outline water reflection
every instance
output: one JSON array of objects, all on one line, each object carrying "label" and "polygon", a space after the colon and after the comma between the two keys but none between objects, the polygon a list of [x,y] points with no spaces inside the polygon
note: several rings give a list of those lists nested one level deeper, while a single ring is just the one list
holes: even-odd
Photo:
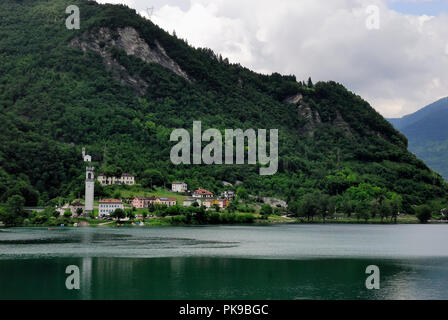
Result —
[{"label": "water reflection", "polygon": [[[65,228],[51,231],[37,228],[9,229],[0,233],[0,299],[448,299],[448,252],[445,244],[448,240],[446,229],[432,226],[276,226],[272,227],[235,227],[136,229],[73,229]],[[365,287],[365,268],[370,265],[377,265],[381,271],[381,290],[368,291]],[[67,265],[79,266],[81,273],[81,290],[67,290],[65,286]],[[418,233],[418,241],[409,241]]]},{"label": "water reflection", "polygon": [[[285,260],[238,259],[221,258],[177,258],[144,259],[115,258],[43,259],[1,260],[0,269],[0,299],[197,299],[446,299],[448,284],[444,268],[436,267],[441,264],[448,266],[448,260],[415,261],[411,260],[394,261],[390,260],[342,259]],[[70,291],[65,288],[65,267],[70,264],[81,265],[81,289]],[[365,288],[365,268],[374,262],[381,268],[381,289],[370,291]]]},{"label": "water reflection", "polygon": [[88,258],[82,258],[81,279],[81,288],[80,286],[81,294],[81,298],[86,300],[90,300],[92,297],[92,288],[91,284],[92,280],[92,258],[86,257]]}]

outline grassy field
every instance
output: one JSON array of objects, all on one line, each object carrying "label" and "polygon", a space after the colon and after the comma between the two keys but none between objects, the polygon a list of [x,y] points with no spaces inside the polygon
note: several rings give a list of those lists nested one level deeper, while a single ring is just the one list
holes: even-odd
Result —
[{"label": "grassy field", "polygon": [[[157,188],[156,190],[147,189],[140,186],[127,186],[121,187],[113,186],[114,193],[119,193],[120,197],[122,198],[145,197],[153,197],[172,198],[176,199],[179,205],[183,204],[184,199],[189,197],[176,193],[170,192],[169,190],[165,190],[161,188]],[[108,187],[104,188],[107,190]]]}]

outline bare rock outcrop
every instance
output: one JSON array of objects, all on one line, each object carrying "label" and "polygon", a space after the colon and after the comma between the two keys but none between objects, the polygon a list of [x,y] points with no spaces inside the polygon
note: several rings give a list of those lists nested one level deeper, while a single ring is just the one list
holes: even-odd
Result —
[{"label": "bare rock outcrop", "polygon": [[297,104],[303,99],[303,95],[299,93],[298,94],[291,96],[287,98],[282,102],[286,103]]},{"label": "bare rock outcrop", "polygon": [[336,118],[332,121],[332,125],[341,129],[344,131],[346,136],[348,137],[352,137],[353,135],[350,129],[350,125],[345,121],[339,111],[337,111],[337,113]]},{"label": "bare rock outcrop", "polygon": [[314,134],[316,129],[318,125],[322,123],[321,117],[317,111],[310,108],[308,104],[301,102],[300,102],[298,106],[298,116],[306,121],[305,125],[301,128],[305,131],[303,132],[310,137],[314,137]]},{"label": "bare rock outcrop", "polygon": [[138,32],[132,27],[118,28],[115,33],[111,29],[103,27],[99,29],[97,33],[89,32],[84,33],[81,37],[77,37],[70,41],[69,46],[81,49],[85,52],[90,51],[96,52],[102,57],[107,69],[112,71],[114,77],[118,79],[123,83],[126,83],[133,87],[138,94],[144,94],[148,86],[147,81],[137,76],[131,76],[127,70],[112,57],[111,49],[115,48],[123,50],[127,55],[131,55],[136,57],[147,63],[156,63],[169,70],[188,81],[191,81],[189,77],[174,60],[169,57],[164,49],[156,39],[155,44],[155,48],[151,48],[140,36]]},{"label": "bare rock outcrop", "polygon": [[283,200],[275,198],[267,197],[263,197],[262,199],[263,203],[267,204],[273,207],[278,207],[287,208],[288,206],[287,202]]}]

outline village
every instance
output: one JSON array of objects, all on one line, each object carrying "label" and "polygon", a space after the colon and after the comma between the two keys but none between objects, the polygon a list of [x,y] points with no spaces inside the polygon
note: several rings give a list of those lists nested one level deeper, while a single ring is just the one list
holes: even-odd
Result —
[{"label": "village", "polygon": [[[222,188],[214,188],[215,193],[198,186],[197,181],[194,188],[190,189],[188,183],[184,181],[173,181],[168,185],[158,186],[138,184],[134,175],[129,173],[123,173],[120,169],[119,174],[101,173],[95,178],[95,167],[91,166],[92,157],[82,148],[82,159],[86,165],[85,182],[85,199],[77,199],[56,208],[57,215],[61,217],[84,219],[82,223],[103,225],[115,221],[141,225],[148,224],[152,225],[193,224],[250,223],[256,222],[265,223],[304,223],[306,217],[309,221],[314,221],[315,215],[319,220],[319,214],[298,217],[289,209],[287,201],[280,199],[250,195],[242,186],[243,182],[236,180],[235,185],[222,181]],[[355,220],[359,222],[361,218],[360,214],[346,217],[343,212],[337,212],[333,209],[332,216],[327,218],[327,214],[320,214],[324,224],[326,219],[335,222],[350,222]],[[397,212],[395,220],[405,223],[416,223],[418,218]],[[95,184],[105,192],[95,198]],[[378,223],[383,223],[383,217],[377,217]],[[390,222],[392,215],[388,215]],[[103,219],[110,222],[101,222]]]},{"label": "village", "polygon": [[[92,157],[86,154],[85,147],[82,150],[82,158],[84,162],[88,164],[86,168],[85,191],[85,200],[79,199],[61,206],[56,209],[60,215],[70,215],[74,218],[80,217],[110,220],[117,217],[113,214],[119,211],[132,210],[138,218],[139,213],[145,212],[152,208],[168,208],[176,206],[185,207],[202,207],[206,210],[213,210],[217,211],[228,208],[231,201],[235,199],[236,193],[232,190],[226,190],[217,195],[212,192],[202,188],[194,190],[189,190],[187,182],[179,181],[172,182],[170,190],[165,192],[167,196],[139,196],[116,198],[106,198],[95,201],[94,196],[95,180],[105,187],[110,186],[120,186],[137,187],[136,179],[134,175],[127,173],[123,173],[119,176],[111,176],[101,173],[95,178],[95,168],[89,165],[92,161]],[[175,194],[180,196],[174,197]]]},{"label": "village", "polygon": [[[188,189],[188,184],[184,182],[173,182],[170,189],[167,193],[178,194],[180,197],[144,196],[137,196],[118,199],[114,198],[98,199],[97,204],[88,198],[91,197],[89,187],[89,176],[87,173],[86,188],[87,197],[85,203],[95,203],[90,211],[86,211],[86,205],[79,199],[56,209],[62,215],[69,210],[74,218],[83,216],[88,218],[94,212],[93,216],[99,219],[107,219],[113,217],[113,213],[118,209],[124,210],[129,209],[139,212],[143,209],[149,209],[152,207],[165,207],[167,208],[175,206],[192,207],[203,207],[207,210],[224,209],[228,208],[229,204],[235,197],[236,193],[232,190],[227,190],[221,193],[218,197],[212,192],[201,188],[192,191]],[[137,186],[135,177],[132,174],[124,173],[119,177],[108,177],[103,174],[98,174],[97,181],[103,186]]]}]

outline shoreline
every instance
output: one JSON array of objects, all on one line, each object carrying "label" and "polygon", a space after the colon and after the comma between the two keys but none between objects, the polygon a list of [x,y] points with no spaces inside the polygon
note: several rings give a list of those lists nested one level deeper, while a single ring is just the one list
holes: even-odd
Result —
[{"label": "shoreline", "polygon": [[47,229],[56,228],[144,228],[167,227],[195,227],[218,226],[265,226],[288,225],[443,225],[448,224],[448,221],[431,221],[425,224],[410,221],[406,222],[383,222],[371,221],[367,222],[345,221],[329,221],[325,222],[319,221],[309,221],[304,222],[300,221],[280,222],[270,221],[259,221],[251,223],[233,223],[203,224],[191,223],[193,224],[165,223],[153,223],[145,221],[144,225],[134,224],[127,222],[122,222],[115,221],[111,222],[98,224],[85,224],[77,225],[73,224],[55,225],[44,224],[40,225],[12,226],[4,226],[0,225],[0,229],[19,228],[49,228]]}]

